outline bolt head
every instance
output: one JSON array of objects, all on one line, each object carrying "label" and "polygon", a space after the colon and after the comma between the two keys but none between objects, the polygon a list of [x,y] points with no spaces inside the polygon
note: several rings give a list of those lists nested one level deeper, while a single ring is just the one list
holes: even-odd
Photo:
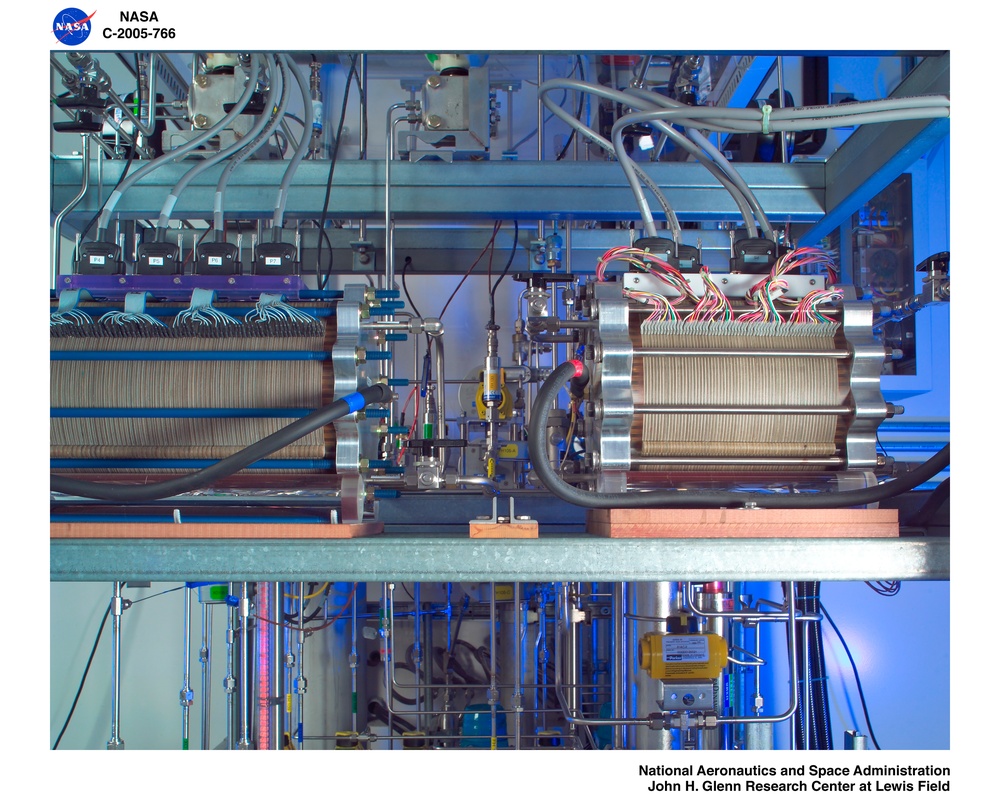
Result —
[{"label": "bolt head", "polygon": [[432,89],[436,89],[441,86],[441,81],[440,77],[436,75],[432,75],[427,78],[426,84],[428,88]]},{"label": "bolt head", "polygon": [[436,115],[429,115],[426,120],[426,124],[428,128],[435,129],[440,127],[442,123],[440,116]]}]

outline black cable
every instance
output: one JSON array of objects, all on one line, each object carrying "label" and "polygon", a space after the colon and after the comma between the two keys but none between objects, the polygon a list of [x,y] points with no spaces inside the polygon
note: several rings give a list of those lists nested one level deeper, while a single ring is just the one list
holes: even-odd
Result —
[{"label": "black cable", "polygon": [[419,311],[408,290],[406,282],[406,276],[407,270],[412,264],[412,258],[406,255],[401,272],[401,282],[404,294],[415,314],[419,318],[423,318],[423,316]]},{"label": "black cable", "polygon": [[846,653],[852,668],[858,689],[863,712],[868,730],[875,748],[881,750],[874,733],[871,723],[868,710],[857,667],[846,641],[827,610],[821,601],[818,606],[822,614],[837,635]]},{"label": "black cable", "polygon": [[[320,219],[319,227],[322,232],[325,226],[332,186],[332,182],[344,125],[350,92],[352,76],[356,70],[357,54],[351,56],[351,66],[347,78],[339,122],[331,155],[322,213]],[[323,291],[328,284],[333,267],[333,249],[330,247],[330,257],[328,269],[322,276],[322,281],[320,285],[320,275],[322,256],[322,236],[317,243],[317,257],[316,268],[318,288]],[[307,135],[304,130],[303,136]]]},{"label": "black cable", "polygon": [[901,588],[901,581],[865,581],[866,585],[882,597],[891,597],[897,595]]},{"label": "black cable", "polygon": [[130,602],[133,606],[139,602],[154,598],[165,594],[174,592],[179,590],[185,588],[186,584],[181,584],[183,585],[159,592],[156,594],[141,598]]},{"label": "black cable", "polygon": [[203,469],[157,483],[136,485],[103,484],[55,475],[50,480],[50,491],[102,500],[129,502],[161,499],[204,487],[216,480],[227,477],[287,446],[305,435],[370,404],[388,402],[392,397],[392,391],[384,384],[375,384],[359,390],[355,395],[339,399],[293,422],[261,440]]},{"label": "black cable", "polygon": [[490,292],[490,325],[495,325],[495,296],[498,287],[503,278],[507,275],[516,254],[518,246],[519,225],[515,218],[514,222],[513,241],[511,251],[507,262],[502,272],[493,285]]},{"label": "black cable", "polygon": [[104,627],[111,611],[111,600],[106,609],[89,656],[77,691],[66,719],[52,747],[52,751],[57,749],[66,730],[71,720],[84,687],[89,671],[103,632]]},{"label": "black cable", "polygon": [[[563,160],[567,153],[570,145],[577,132],[577,128],[573,127],[562,149],[558,155],[555,161]],[[575,117],[577,122],[580,122],[584,108],[584,91],[579,93],[579,104]],[[582,77],[583,71],[582,60],[581,56],[577,55],[577,62],[580,67]]]},{"label": "black cable", "polygon": [[796,494],[777,494],[725,491],[682,491],[660,490],[614,493],[586,491],[566,483],[550,464],[547,457],[547,422],[550,411],[566,381],[575,376],[582,364],[570,361],[563,364],[552,372],[539,388],[532,409],[528,434],[529,457],[536,474],[544,486],[557,497],[573,504],[589,508],[702,508],[741,507],[751,502],[762,508],[839,508],[866,505],[888,499],[919,486],[948,466],[951,446],[946,444],[938,453],[903,476],[882,484],[864,489]]}]

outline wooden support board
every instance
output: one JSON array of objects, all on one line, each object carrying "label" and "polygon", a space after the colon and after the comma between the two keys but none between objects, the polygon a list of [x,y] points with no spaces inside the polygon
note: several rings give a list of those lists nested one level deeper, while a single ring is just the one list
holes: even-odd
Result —
[{"label": "wooden support board", "polygon": [[587,511],[587,533],[613,538],[889,538],[899,536],[898,510],[892,509],[593,509]]},{"label": "wooden support board", "polygon": [[50,539],[278,539],[351,539],[382,533],[383,522],[373,522],[345,524],[275,523],[94,523],[93,522],[50,523]]},{"label": "wooden support board", "polygon": [[469,523],[469,538],[492,539],[538,539],[538,522],[526,523]]}]

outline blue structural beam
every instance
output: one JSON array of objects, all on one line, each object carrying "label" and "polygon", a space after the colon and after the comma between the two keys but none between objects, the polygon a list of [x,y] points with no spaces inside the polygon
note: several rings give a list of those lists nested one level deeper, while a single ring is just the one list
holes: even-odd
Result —
[{"label": "blue structural beam", "polygon": [[[885,188],[919,158],[948,135],[950,128],[949,118],[917,120],[860,126],[826,163],[826,215],[799,238],[800,245],[815,245],[847,220],[865,203]],[[891,96],[900,97],[928,94],[949,94],[950,55],[944,55],[924,59],[900,84]]]}]

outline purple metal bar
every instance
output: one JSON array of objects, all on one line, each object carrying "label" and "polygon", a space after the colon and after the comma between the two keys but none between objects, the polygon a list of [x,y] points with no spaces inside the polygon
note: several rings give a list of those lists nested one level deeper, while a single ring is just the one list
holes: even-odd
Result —
[{"label": "purple metal bar", "polygon": [[189,300],[195,288],[214,290],[219,300],[245,300],[258,297],[262,293],[281,293],[289,300],[299,300],[301,292],[308,289],[302,276],[198,275],[63,275],[58,278],[57,289],[87,289],[94,299],[123,299],[128,292],[149,292],[159,300]]}]

